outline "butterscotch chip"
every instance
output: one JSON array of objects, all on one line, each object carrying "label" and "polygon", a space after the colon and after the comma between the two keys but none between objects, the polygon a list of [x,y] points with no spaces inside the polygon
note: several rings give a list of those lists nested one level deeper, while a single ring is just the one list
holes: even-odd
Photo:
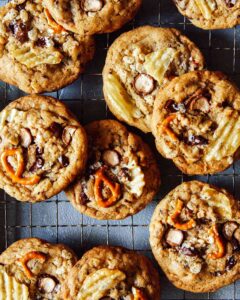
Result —
[{"label": "butterscotch chip", "polygon": [[173,160],[177,167],[187,174],[203,174],[220,172],[227,168],[239,157],[240,151],[240,94],[238,88],[226,78],[226,76],[218,72],[201,71],[197,72],[191,72],[173,80],[169,84],[166,89],[161,90],[155,103],[152,124],[152,128],[158,150],[165,157]]},{"label": "butterscotch chip", "polygon": [[87,150],[87,140],[84,130],[76,119],[63,103],[51,97],[33,95],[18,99],[7,106],[0,114],[0,177],[1,175],[0,187],[10,195],[21,201],[28,201],[33,202],[45,200],[59,193],[71,183],[78,174],[82,172],[86,162]]},{"label": "butterscotch chip", "polygon": [[119,1],[111,0],[63,0],[59,1],[51,0],[44,0],[43,3],[50,11],[56,21],[64,27],[64,28],[77,33],[90,35],[100,33],[112,32],[122,27],[126,23],[133,19],[135,15],[141,6],[142,0],[117,0]]},{"label": "butterscotch chip", "polygon": [[[150,242],[153,253],[159,264],[171,282],[177,287],[189,291],[197,293],[213,292],[222,287],[231,283],[240,278],[239,272],[240,248],[239,240],[234,237],[240,227],[240,217],[237,200],[224,189],[220,189],[205,183],[197,181],[190,181],[180,185],[173,190],[157,205],[150,224]],[[176,212],[176,208],[179,201],[183,204],[180,211],[177,222],[182,225],[194,220],[195,226],[191,228],[183,230],[176,229],[177,224],[171,222],[173,216]]]},{"label": "butterscotch chip", "polygon": [[182,14],[190,19],[193,24],[201,28],[206,29],[222,29],[231,28],[239,24],[240,8],[240,2],[237,0],[224,0],[220,1],[214,0],[174,0],[177,7]]},{"label": "butterscotch chip", "polygon": [[154,103],[160,88],[167,84],[173,78],[182,74],[195,70],[202,70],[204,63],[204,59],[199,49],[186,37],[179,31],[175,29],[151,27],[152,26],[144,26],[123,34],[113,43],[109,49],[103,73],[104,91],[105,99],[111,111],[118,119],[138,128],[145,132],[151,131],[151,122]]},{"label": "butterscotch chip", "polygon": [[102,299],[126,299],[159,300],[160,296],[160,286],[159,277],[157,272],[148,258],[133,251],[118,247],[100,246],[92,249],[84,254],[67,276],[63,289],[63,299],[68,300],[72,300],[79,299],[83,300]]},{"label": "butterscotch chip", "polygon": [[[26,300],[35,299],[48,299],[57,300],[62,299],[61,295],[63,287],[63,283],[69,270],[75,265],[77,258],[73,251],[66,246],[61,244],[51,244],[39,239],[33,238],[19,240],[14,243],[0,255],[0,299]],[[29,277],[25,267],[21,262],[25,260],[28,261],[26,266],[32,275]],[[44,259],[39,258],[44,257]]]},{"label": "butterscotch chip", "polygon": [[41,0],[28,0],[30,1],[15,0],[0,8],[0,20],[1,24],[0,40],[4,43],[1,43],[0,56],[0,79],[10,84],[15,85],[27,93],[40,93],[59,89],[73,82],[84,70],[86,63],[92,59],[94,51],[94,41],[92,37],[75,34],[67,31],[53,19],[49,11],[43,7]]},{"label": "butterscotch chip", "polygon": [[86,170],[84,176],[76,180],[73,185],[68,188],[66,192],[67,196],[76,209],[87,215],[97,219],[123,219],[140,211],[152,200],[158,189],[160,184],[160,175],[155,158],[148,146],[137,136],[131,133],[122,125],[119,122],[111,120],[94,121],[85,127],[89,141],[89,158]]}]

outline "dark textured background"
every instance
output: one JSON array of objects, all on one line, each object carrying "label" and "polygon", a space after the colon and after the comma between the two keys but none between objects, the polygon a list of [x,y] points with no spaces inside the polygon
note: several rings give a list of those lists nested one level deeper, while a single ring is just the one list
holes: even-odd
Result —
[{"label": "dark textured background", "polygon": [[[80,255],[86,250],[98,244],[104,244],[119,245],[138,250],[151,257],[148,227],[153,211],[157,203],[164,195],[181,182],[197,178],[227,189],[239,198],[240,188],[240,163],[236,163],[233,167],[222,173],[213,176],[193,177],[184,176],[174,167],[172,163],[163,159],[158,155],[162,176],[163,183],[159,194],[153,203],[140,213],[123,221],[97,221],[82,215],[75,211],[62,193],[46,202],[32,205],[30,204],[17,202],[12,198],[0,191],[0,252],[13,242],[21,238],[34,236],[46,239],[52,242],[64,242],[73,248]],[[112,41],[123,32],[145,24],[166,27],[174,27],[181,30],[199,46],[205,55],[208,68],[212,70],[221,70],[225,72],[240,86],[240,28],[216,31],[204,31],[193,26],[178,13],[171,0],[143,0],[143,6],[136,19],[118,32],[108,35],[96,36],[97,51],[94,60],[88,67],[86,73],[73,84],[57,92],[49,94],[64,101],[79,118],[83,124],[98,119],[111,118],[112,116],[106,107],[102,92],[102,78],[101,74],[105,59],[107,50]],[[236,283],[220,290],[216,293],[195,295],[178,290],[171,285],[161,272],[162,300],[173,299],[217,299],[221,300],[240,299],[240,284]],[[0,83],[0,106],[1,110],[10,101],[24,95],[21,91],[4,83]],[[155,152],[152,135],[140,135],[152,145]],[[0,0],[1,5],[7,1]]]}]

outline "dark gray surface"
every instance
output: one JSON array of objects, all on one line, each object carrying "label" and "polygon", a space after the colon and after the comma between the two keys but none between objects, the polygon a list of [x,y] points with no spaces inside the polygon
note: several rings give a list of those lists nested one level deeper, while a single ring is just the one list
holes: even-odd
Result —
[{"label": "dark gray surface", "polygon": [[[240,163],[236,163],[233,167],[222,173],[214,176],[194,177],[183,176],[170,162],[163,159],[158,155],[159,163],[162,173],[163,184],[159,193],[154,202],[147,207],[144,211],[132,217],[122,221],[99,221],[83,216],[73,209],[63,193],[46,202],[32,205],[17,202],[0,191],[0,252],[17,239],[34,236],[46,239],[52,242],[64,242],[73,248],[80,255],[86,250],[95,245],[102,244],[119,245],[138,250],[152,257],[148,239],[149,238],[148,225],[157,202],[168,192],[183,181],[197,178],[227,189],[238,197],[240,190]],[[78,117],[83,124],[93,120],[113,117],[107,109],[103,98],[101,73],[104,63],[108,46],[120,33],[145,24],[167,27],[174,27],[181,30],[201,48],[206,57],[208,68],[214,70],[220,70],[229,74],[240,87],[240,27],[235,29],[215,31],[204,31],[193,26],[179,14],[170,0],[143,0],[143,6],[135,21],[124,27],[121,31],[108,35],[96,36],[97,48],[94,60],[89,66],[85,74],[72,85],[52,94],[65,102]],[[162,274],[162,299],[217,299],[221,300],[240,299],[240,284],[236,283],[220,290],[216,293],[195,295],[178,290],[172,286]],[[8,102],[24,95],[20,90],[0,82],[0,108],[4,107]],[[152,137],[141,134],[145,140],[149,142],[155,151]],[[7,2],[0,0],[1,5]]]}]

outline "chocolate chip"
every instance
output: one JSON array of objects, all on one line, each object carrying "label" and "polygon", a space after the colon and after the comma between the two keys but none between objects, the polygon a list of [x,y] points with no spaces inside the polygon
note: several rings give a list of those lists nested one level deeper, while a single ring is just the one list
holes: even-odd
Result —
[{"label": "chocolate chip", "polygon": [[232,105],[229,100],[224,100],[221,104],[221,105],[223,108],[232,107]]},{"label": "chocolate chip", "polygon": [[125,180],[129,180],[130,181],[131,180],[131,176],[130,176],[128,168],[122,168],[119,172],[119,174],[118,174],[120,178],[124,179]]},{"label": "chocolate chip", "polygon": [[19,11],[19,12],[24,9],[25,9],[25,3],[23,3],[16,6],[17,11]]},{"label": "chocolate chip", "polygon": [[90,200],[89,199],[86,194],[82,191],[80,195],[80,204],[83,205],[87,204]]},{"label": "chocolate chip", "polygon": [[236,240],[238,239],[232,238],[231,241],[230,241],[234,252],[236,252],[240,251],[240,246],[238,241]]},{"label": "chocolate chip", "polygon": [[64,155],[61,155],[58,159],[60,163],[63,167],[67,167],[69,164],[69,158]]},{"label": "chocolate chip", "polygon": [[226,270],[228,271],[232,269],[236,264],[237,262],[234,256],[231,256],[231,257],[227,259],[226,264]]},{"label": "chocolate chip", "polygon": [[192,256],[197,256],[198,254],[198,252],[195,248],[181,247],[180,250],[181,253],[187,256],[194,257]]},{"label": "chocolate chip", "polygon": [[31,172],[35,172],[43,167],[44,163],[44,159],[40,157],[37,157],[37,158],[33,165],[31,166],[30,171]]},{"label": "chocolate chip", "polygon": [[22,43],[26,42],[28,39],[28,27],[25,23],[17,22],[14,21],[9,24],[9,29],[18,41]]},{"label": "chocolate chip", "polygon": [[47,45],[47,41],[46,38],[42,37],[43,38],[38,38],[36,42],[35,41],[35,46],[43,48]]},{"label": "chocolate chip", "polygon": [[225,0],[226,6],[229,8],[231,8],[235,6],[237,0]]},{"label": "chocolate chip", "polygon": [[43,149],[41,147],[37,147],[36,150],[36,155],[39,156],[43,154]]},{"label": "chocolate chip", "polygon": [[209,222],[209,220],[208,219],[203,217],[204,218],[199,218],[197,221],[199,225],[204,224],[208,224]]},{"label": "chocolate chip", "polygon": [[203,146],[208,144],[208,140],[205,138],[201,136],[189,135],[187,139],[186,138],[184,142],[189,145],[191,146],[195,146],[195,145],[199,146]]},{"label": "chocolate chip", "polygon": [[58,123],[54,122],[50,125],[49,129],[56,138],[59,138],[62,134],[63,129],[61,125]]},{"label": "chocolate chip", "polygon": [[165,110],[166,109],[170,112],[179,112],[179,111],[183,113],[187,112],[186,111],[186,108],[184,104],[182,103],[175,103],[175,101],[173,100],[168,100],[165,106]]},{"label": "chocolate chip", "polygon": [[216,272],[212,273],[214,276],[218,277],[223,275],[225,273],[222,271],[214,271]]}]

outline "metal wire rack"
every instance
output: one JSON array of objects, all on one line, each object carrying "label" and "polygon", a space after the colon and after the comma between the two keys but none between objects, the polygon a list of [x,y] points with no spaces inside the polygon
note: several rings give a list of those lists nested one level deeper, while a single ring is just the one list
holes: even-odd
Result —
[{"label": "metal wire rack", "polygon": [[[187,177],[174,167],[172,163],[163,159],[156,154],[159,160],[159,164],[162,171],[162,186],[155,200],[145,210],[134,216],[122,221],[96,221],[78,213],[67,200],[64,192],[45,202],[36,204],[19,203],[0,190],[0,251],[2,251],[13,242],[21,238],[34,236],[46,239],[52,242],[63,242],[69,245],[80,255],[86,250],[96,245],[103,244],[119,245],[140,251],[152,258],[149,242],[148,226],[154,209],[160,199],[181,182],[189,180],[196,179],[212,183],[218,186],[226,188],[236,196],[240,194],[240,164],[236,162],[234,166],[222,173],[211,176],[203,176]],[[178,13],[172,1],[168,0],[143,0],[142,9],[134,21],[126,26],[119,32],[108,35],[96,36],[97,48],[94,60],[89,66],[85,74],[80,77],[74,84],[49,95],[59,98],[71,108],[84,125],[93,120],[113,117],[107,108],[103,98],[102,89],[102,79],[101,74],[108,47],[120,33],[142,25],[150,25],[166,27],[174,27],[181,30],[199,46],[205,55],[208,68],[214,70],[220,70],[226,72],[240,87],[240,28],[216,31],[204,31],[195,27],[187,20]],[[162,300],[179,299],[202,299],[235,300],[240,299],[240,281],[234,284],[211,294],[193,294],[179,290],[172,286],[161,272]],[[24,95],[21,91],[4,83],[0,83],[0,109],[6,106],[8,102]],[[139,134],[155,149],[152,135],[143,135],[138,131],[131,129]],[[7,0],[0,0],[0,5],[6,4]]]}]

